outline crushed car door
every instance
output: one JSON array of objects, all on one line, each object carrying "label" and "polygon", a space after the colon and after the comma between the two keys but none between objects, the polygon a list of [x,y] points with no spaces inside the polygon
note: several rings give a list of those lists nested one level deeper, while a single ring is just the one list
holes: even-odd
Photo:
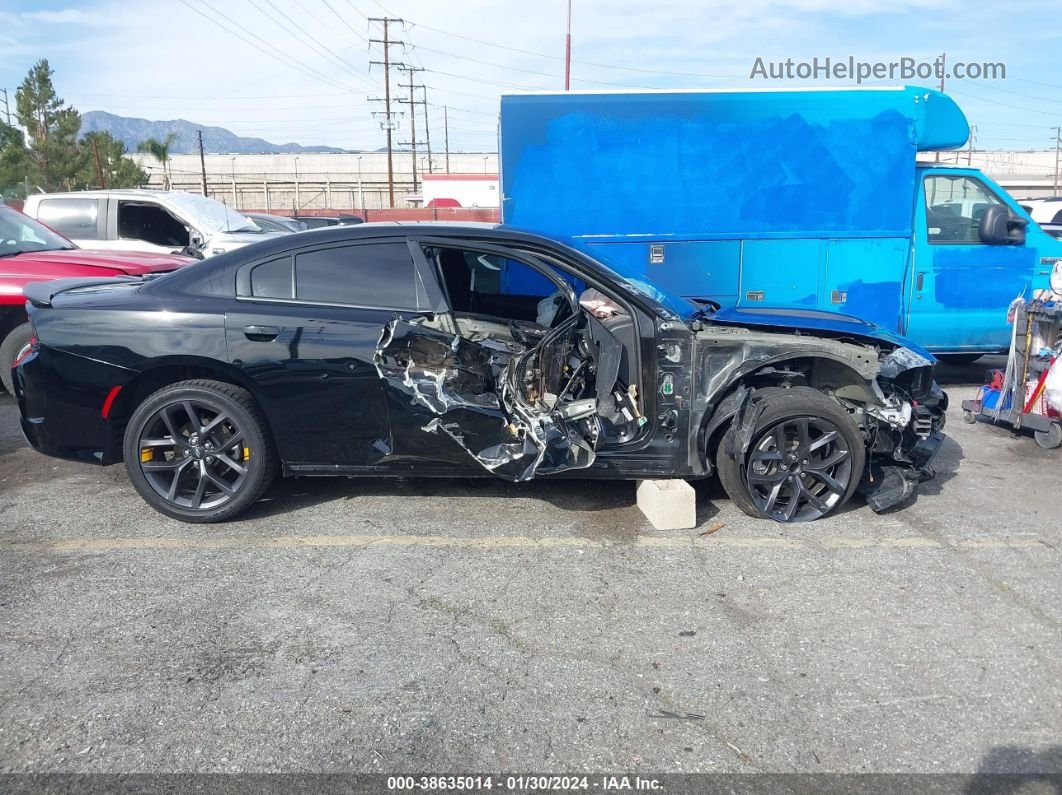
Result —
[{"label": "crushed car door", "polygon": [[631,393],[616,383],[622,346],[595,318],[580,310],[550,330],[532,323],[513,322],[509,336],[473,339],[439,328],[426,319],[393,319],[384,330],[374,359],[378,373],[392,393],[391,406],[403,405],[402,421],[392,412],[392,433],[404,438],[406,452],[440,461],[473,461],[495,475],[514,481],[592,466],[597,450],[611,432],[626,438],[643,422]]}]

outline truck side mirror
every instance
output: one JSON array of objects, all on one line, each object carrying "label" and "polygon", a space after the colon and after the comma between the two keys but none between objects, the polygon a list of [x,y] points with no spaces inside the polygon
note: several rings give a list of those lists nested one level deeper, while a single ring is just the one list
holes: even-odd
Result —
[{"label": "truck side mirror", "polygon": [[1002,205],[993,205],[986,209],[980,221],[978,229],[978,235],[981,242],[991,245],[1024,245],[1026,238],[1026,228],[1028,221],[1013,214],[1008,208]]}]

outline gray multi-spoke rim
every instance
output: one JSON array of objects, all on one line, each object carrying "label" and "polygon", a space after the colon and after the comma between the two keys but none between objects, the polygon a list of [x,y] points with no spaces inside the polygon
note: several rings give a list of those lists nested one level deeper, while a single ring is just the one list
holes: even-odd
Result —
[{"label": "gray multi-spoke rim", "polygon": [[819,417],[798,417],[781,421],[764,431],[755,441],[750,450],[746,467],[746,477],[750,494],[755,504],[765,515],[782,522],[798,522],[816,519],[830,512],[846,495],[852,479],[852,455],[844,435],[833,422]]},{"label": "gray multi-spoke rim", "polygon": [[237,495],[247,479],[251,453],[243,431],[232,416],[222,408],[201,400],[182,400],[165,405],[155,412],[144,425],[139,440],[140,469],[151,488],[165,501],[177,507],[194,510],[214,509],[230,501]]}]

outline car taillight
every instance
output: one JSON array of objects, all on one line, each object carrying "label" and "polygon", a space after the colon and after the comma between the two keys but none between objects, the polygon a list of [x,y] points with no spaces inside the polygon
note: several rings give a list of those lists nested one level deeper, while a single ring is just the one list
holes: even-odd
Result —
[{"label": "car taillight", "polygon": [[37,351],[38,347],[38,341],[36,336],[31,336],[31,337],[26,346],[23,347],[18,353],[12,365],[12,368],[18,367],[28,359],[31,355]]}]

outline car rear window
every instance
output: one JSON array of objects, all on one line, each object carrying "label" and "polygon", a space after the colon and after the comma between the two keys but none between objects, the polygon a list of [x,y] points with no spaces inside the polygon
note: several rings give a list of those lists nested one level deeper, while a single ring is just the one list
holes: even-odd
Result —
[{"label": "car rear window", "polygon": [[256,265],[251,272],[251,294],[256,297],[293,299],[292,259],[290,255]]}]

